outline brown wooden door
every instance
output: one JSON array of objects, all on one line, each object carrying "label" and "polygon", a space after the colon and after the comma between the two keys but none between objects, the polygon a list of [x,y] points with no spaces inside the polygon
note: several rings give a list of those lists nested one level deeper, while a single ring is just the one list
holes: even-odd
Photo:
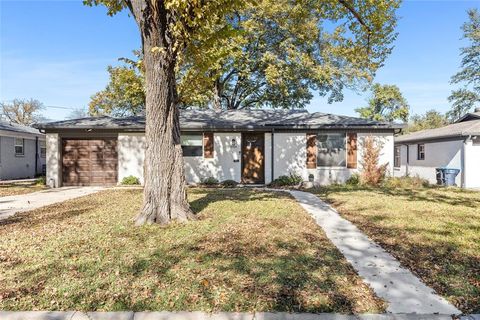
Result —
[{"label": "brown wooden door", "polygon": [[117,183],[118,156],[117,153],[117,139],[107,138],[109,139],[62,139],[62,177],[63,185],[68,186],[90,186],[95,185],[99,186],[108,185],[113,185]]},{"label": "brown wooden door", "polygon": [[263,184],[264,182],[264,133],[259,133],[254,132],[250,133],[242,133],[242,183]]}]

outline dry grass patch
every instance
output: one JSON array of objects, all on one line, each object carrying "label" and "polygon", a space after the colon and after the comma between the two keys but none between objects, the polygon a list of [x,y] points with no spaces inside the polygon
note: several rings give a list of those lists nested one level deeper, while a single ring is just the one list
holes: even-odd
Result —
[{"label": "dry grass patch", "polygon": [[382,312],[385,306],[360,279],[336,248],[329,242],[323,232],[295,201],[285,194],[247,190],[189,189],[189,199],[200,220],[184,224],[176,224],[166,227],[153,226],[133,227],[132,219],[141,207],[142,190],[110,190],[16,216],[2,223],[0,228],[0,310],[151,310],[258,311],[353,312]]},{"label": "dry grass patch", "polygon": [[18,183],[4,184],[0,184],[0,197],[8,196],[25,194],[44,190],[47,188],[43,185],[29,182],[30,183]]},{"label": "dry grass patch", "polygon": [[314,191],[329,202],[346,218],[354,223],[374,240],[391,253],[425,282],[464,312],[480,312],[480,192],[467,191],[456,188],[382,188],[374,189],[358,187],[333,186]]}]

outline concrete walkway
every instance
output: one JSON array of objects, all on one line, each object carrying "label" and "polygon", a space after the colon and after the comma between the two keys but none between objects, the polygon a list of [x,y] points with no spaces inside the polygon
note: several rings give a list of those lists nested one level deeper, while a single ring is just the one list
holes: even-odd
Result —
[{"label": "concrete walkway", "polygon": [[[62,312],[34,311],[32,312],[10,312],[0,311],[0,319],[5,320],[452,320],[451,315],[439,315],[429,314],[425,315],[411,314],[367,314],[351,315],[327,313],[316,314],[308,313],[289,313],[281,312],[277,313],[269,312],[244,313],[222,312],[217,313],[195,312],[88,312],[87,313],[70,311]],[[477,315],[460,317],[460,320],[480,320]]]},{"label": "concrete walkway", "polygon": [[314,195],[310,193],[298,191],[288,191],[315,220],[323,229],[327,236],[342,253],[366,283],[370,285],[377,295],[389,303],[387,311],[392,313],[443,314],[460,314],[461,312],[441,297],[435,294],[433,290],[424,284],[408,270],[401,267],[399,262],[392,256],[372,241],[354,225],[340,216],[334,209]]},{"label": "concrete walkway", "polygon": [[87,195],[106,189],[101,187],[63,187],[25,194],[2,197],[0,197],[0,221],[14,215],[15,213],[33,210],[45,206]]}]

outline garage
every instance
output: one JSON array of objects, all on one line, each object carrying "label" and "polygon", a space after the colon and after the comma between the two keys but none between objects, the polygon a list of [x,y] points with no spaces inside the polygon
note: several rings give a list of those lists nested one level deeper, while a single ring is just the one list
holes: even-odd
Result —
[{"label": "garage", "polygon": [[115,185],[117,182],[118,160],[117,145],[117,138],[103,138],[101,139],[62,139],[62,181],[64,186],[96,186]]}]

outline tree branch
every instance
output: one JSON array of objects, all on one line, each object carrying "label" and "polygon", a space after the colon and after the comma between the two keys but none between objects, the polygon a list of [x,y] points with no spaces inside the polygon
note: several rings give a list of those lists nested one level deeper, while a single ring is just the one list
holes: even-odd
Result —
[{"label": "tree branch", "polygon": [[372,31],[371,29],[362,17],[352,5],[348,2],[350,0],[338,0],[340,4],[342,4],[357,20],[367,31],[367,47],[368,53],[370,50],[370,36]]}]

